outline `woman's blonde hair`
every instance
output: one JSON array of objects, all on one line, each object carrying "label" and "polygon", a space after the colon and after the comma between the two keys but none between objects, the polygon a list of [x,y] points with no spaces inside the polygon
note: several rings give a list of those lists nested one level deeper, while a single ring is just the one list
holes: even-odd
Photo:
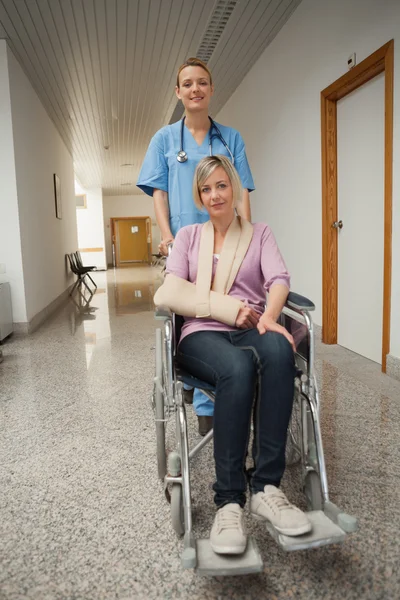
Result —
[{"label": "woman's blonde hair", "polygon": [[177,74],[177,81],[176,85],[178,88],[180,87],[179,78],[181,71],[185,68],[189,66],[195,66],[200,67],[204,70],[205,70],[208,75],[210,80],[210,84],[212,85],[212,76],[211,72],[205,63],[200,59],[193,57],[191,57],[186,60],[179,68]]},{"label": "woman's blonde hair", "polygon": [[201,187],[214,171],[217,167],[222,167],[227,175],[231,183],[233,192],[233,202],[235,207],[239,204],[242,198],[242,187],[240,178],[235,168],[229,159],[222,155],[217,155],[213,156],[208,156],[202,159],[198,164],[195,171],[193,183],[193,196],[195,205],[199,210],[203,210],[204,206],[201,199]]}]

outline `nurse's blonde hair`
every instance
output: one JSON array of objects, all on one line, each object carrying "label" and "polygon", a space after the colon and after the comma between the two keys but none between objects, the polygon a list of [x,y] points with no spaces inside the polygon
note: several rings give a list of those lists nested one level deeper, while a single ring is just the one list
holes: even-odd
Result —
[{"label": "nurse's blonde hair", "polygon": [[200,59],[193,57],[191,57],[186,60],[179,68],[177,74],[177,80],[176,87],[180,89],[180,85],[179,78],[180,74],[183,69],[190,66],[196,66],[201,68],[208,74],[210,81],[211,86],[212,84],[212,76],[211,72],[207,66],[205,62],[204,62]]},{"label": "nurse's blonde hair", "polygon": [[243,189],[240,178],[235,168],[229,159],[222,155],[216,155],[214,156],[208,156],[202,159],[198,164],[195,171],[193,185],[193,196],[195,205],[199,210],[203,210],[204,206],[201,197],[201,187],[214,171],[217,167],[222,167],[227,175],[232,186],[234,208],[241,202]]}]

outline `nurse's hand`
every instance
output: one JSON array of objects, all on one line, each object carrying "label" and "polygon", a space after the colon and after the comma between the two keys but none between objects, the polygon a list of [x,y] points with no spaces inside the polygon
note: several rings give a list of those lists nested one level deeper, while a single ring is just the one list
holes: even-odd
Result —
[{"label": "nurse's hand", "polygon": [[236,320],[235,325],[240,329],[249,329],[256,328],[260,317],[258,313],[248,306],[243,306],[239,311]]},{"label": "nurse's hand", "polygon": [[168,256],[168,245],[172,243],[173,243],[174,239],[173,235],[162,240],[158,247],[161,254],[165,256]]}]

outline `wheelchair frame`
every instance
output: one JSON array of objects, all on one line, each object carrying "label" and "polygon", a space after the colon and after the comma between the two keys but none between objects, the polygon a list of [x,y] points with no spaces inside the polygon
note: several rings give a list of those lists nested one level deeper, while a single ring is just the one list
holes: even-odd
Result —
[{"label": "wheelchair frame", "polygon": [[[159,306],[154,316],[163,322],[163,327],[156,330],[156,373],[154,381],[153,404],[156,422],[157,460],[159,478],[164,481],[166,497],[170,501],[172,524],[178,536],[183,536],[182,567],[187,568],[197,568],[201,573],[214,575],[250,573],[260,571],[262,566],[254,540],[249,540],[251,558],[241,563],[231,557],[220,558],[224,564],[215,566],[217,556],[205,547],[204,540],[196,540],[193,531],[190,477],[190,462],[213,437],[212,430],[190,450],[188,440],[188,431],[185,405],[183,399],[183,384],[185,380],[204,392],[210,399],[214,400],[213,387],[188,376],[177,365],[175,359],[176,344],[175,315],[168,309]],[[310,312],[314,310],[314,304],[304,296],[290,292],[279,322],[290,330],[295,321],[305,328],[308,352],[296,352],[295,395],[291,422],[288,432],[288,443],[290,451],[286,453],[288,463],[293,463],[295,458],[301,459],[302,483],[313,528],[311,533],[296,537],[280,535],[269,523],[267,529],[284,550],[306,549],[343,541],[347,533],[357,530],[357,519],[341,511],[329,498],[328,484],[319,419],[320,403],[314,369],[314,330]],[[175,412],[177,449],[166,456],[165,443],[165,431],[166,421]],[[293,422],[300,417],[298,423]]]}]

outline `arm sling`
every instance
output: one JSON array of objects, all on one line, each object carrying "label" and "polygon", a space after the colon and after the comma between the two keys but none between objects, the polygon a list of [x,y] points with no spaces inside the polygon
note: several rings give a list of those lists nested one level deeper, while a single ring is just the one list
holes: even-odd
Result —
[{"label": "arm sling", "polygon": [[195,284],[171,274],[167,275],[163,284],[157,291],[154,297],[155,306],[166,306],[174,312],[183,316],[189,317],[204,318],[208,317],[234,327],[239,309],[245,305],[241,300],[228,295],[252,240],[253,232],[253,226],[247,221],[235,216],[226,234],[213,282],[212,278],[214,239],[214,228],[210,220],[202,226],[199,251],[197,279]]}]

